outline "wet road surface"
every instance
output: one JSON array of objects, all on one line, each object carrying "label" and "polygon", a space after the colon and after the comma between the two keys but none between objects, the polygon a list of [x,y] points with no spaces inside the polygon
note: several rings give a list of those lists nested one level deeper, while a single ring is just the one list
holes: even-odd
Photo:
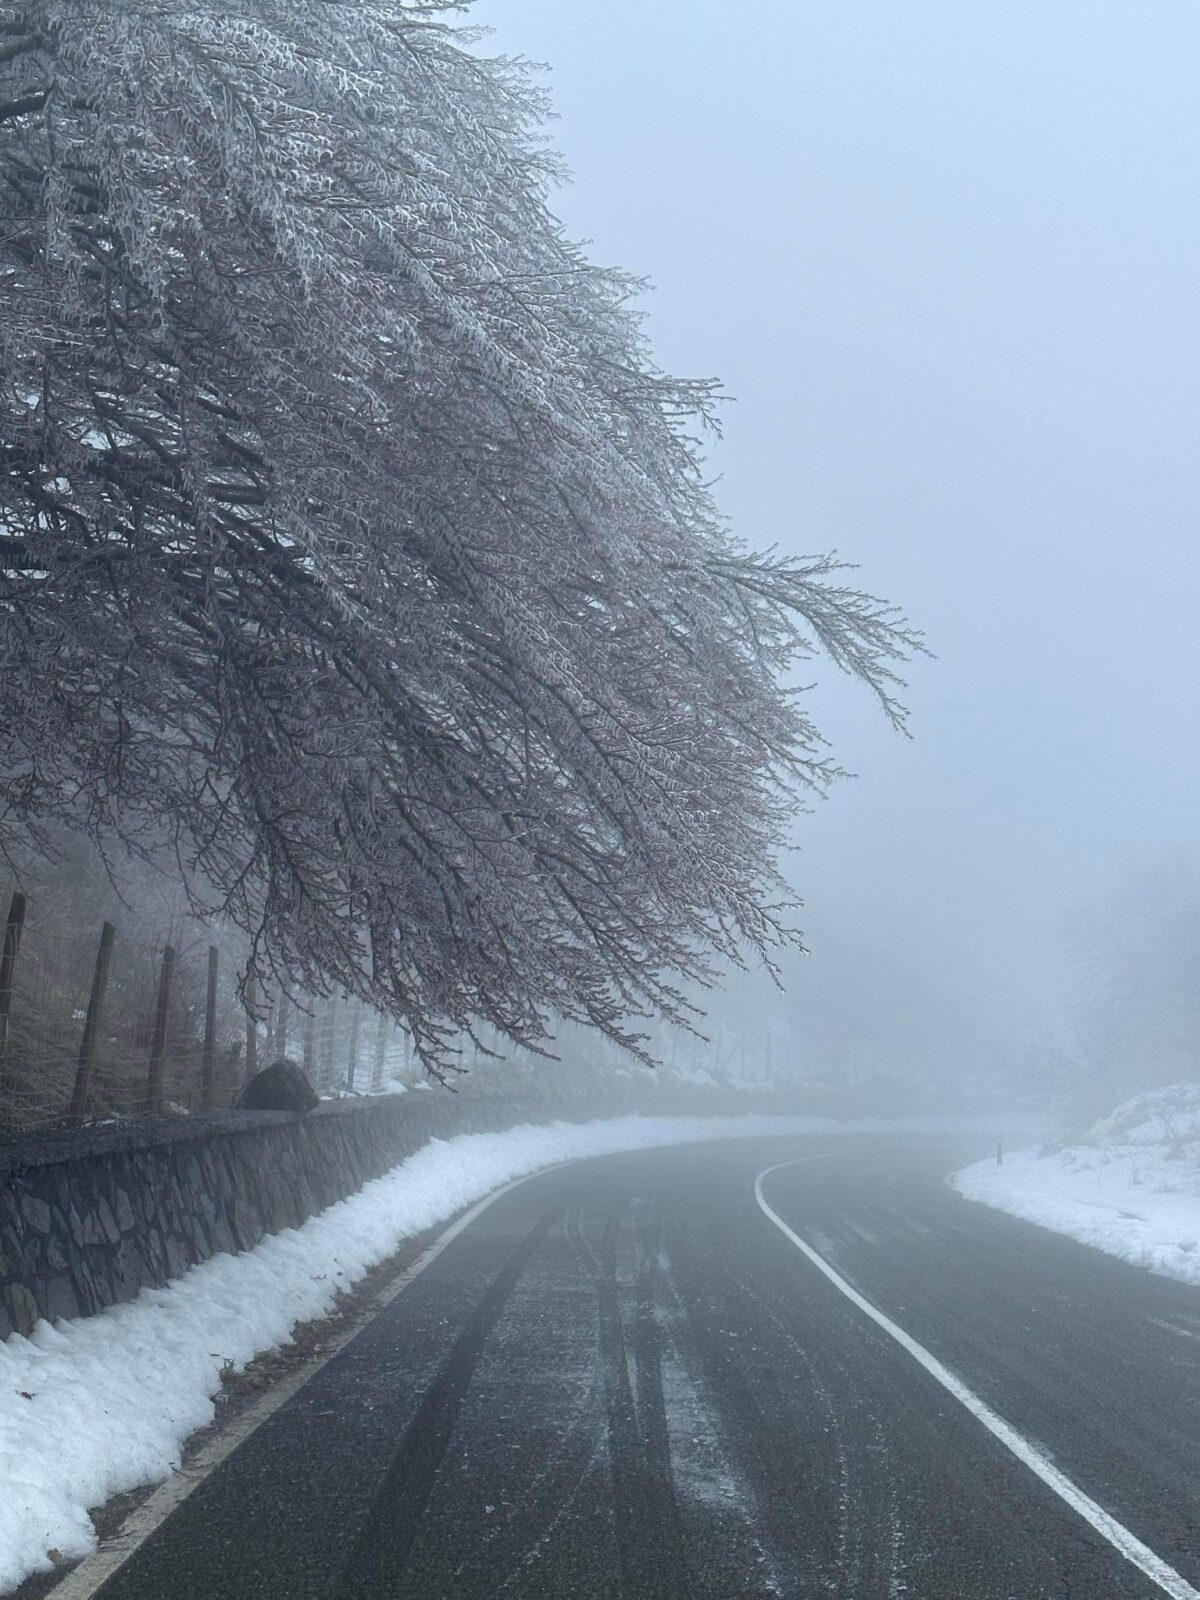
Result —
[{"label": "wet road surface", "polygon": [[1200,1294],[961,1199],[940,1180],[971,1151],[910,1141],[888,1146],[864,1140],[760,1140],[659,1150],[578,1163],[520,1184],[483,1212],[393,1304],[227,1459],[98,1591],[99,1600],[565,1600],[723,1600],[727,1597],[842,1597],[846,1600],[1161,1600],[1163,1592],[1020,1462],[796,1249],[757,1205],[753,1182],[765,1168],[795,1160],[763,1181],[771,1206],[837,1273],[930,1352],[1178,1574],[1200,1590]]}]

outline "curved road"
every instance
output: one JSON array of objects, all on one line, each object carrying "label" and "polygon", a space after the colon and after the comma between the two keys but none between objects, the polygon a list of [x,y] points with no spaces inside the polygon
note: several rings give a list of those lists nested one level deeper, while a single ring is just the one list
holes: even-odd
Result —
[{"label": "curved road", "polygon": [[[1155,1600],[1200,1590],[1200,1294],[960,1199],[940,1181],[971,1150],[858,1140],[761,1140],[677,1148],[576,1163],[518,1185],[482,1212],[392,1304],[230,1456],[97,1592],[100,1600],[476,1600],[490,1597],[662,1600],[829,1596],[853,1600]],[[1120,1529],[1115,1543],[999,1439],[889,1329],[914,1342]],[[1152,1577],[1118,1548],[1123,1533],[1174,1577]],[[766,1212],[754,1193],[757,1175],[786,1161],[760,1184],[767,1205],[825,1266],[823,1271]]]}]

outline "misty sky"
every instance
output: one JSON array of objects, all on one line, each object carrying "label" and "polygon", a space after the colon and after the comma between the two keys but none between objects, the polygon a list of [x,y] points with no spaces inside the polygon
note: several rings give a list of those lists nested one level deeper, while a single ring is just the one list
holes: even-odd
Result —
[{"label": "misty sky", "polygon": [[649,276],[648,329],[660,364],[686,375],[719,375],[735,400],[711,459],[722,507],[752,545],[838,551],[861,565],[862,586],[902,603],[939,658],[911,673],[912,743],[890,735],[865,693],[821,670],[814,707],[842,762],[859,774],[802,824],[795,876],[806,896],[809,957],[794,990],[814,1049],[846,1035],[1002,1063],[1064,1017],[1063,931],[1079,902],[1103,891],[1124,862],[1190,851],[1195,843],[1197,777],[1197,501],[1200,8],[1192,1],[1062,3],[1058,0],[824,0],[604,0],[481,0],[469,17],[495,29],[484,49],[547,61],[559,118],[552,135],[576,175],[556,209],[596,258]]}]

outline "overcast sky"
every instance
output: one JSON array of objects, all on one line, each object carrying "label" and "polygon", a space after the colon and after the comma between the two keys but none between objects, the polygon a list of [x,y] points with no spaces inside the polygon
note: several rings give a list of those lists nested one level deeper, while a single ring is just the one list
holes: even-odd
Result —
[{"label": "overcast sky", "polygon": [[1198,249],[1200,10],[1195,1],[829,0],[479,0],[470,18],[495,30],[485,49],[547,62],[558,114],[553,135],[575,175],[556,207],[573,235],[591,239],[593,257],[649,276],[648,328],[660,364],[685,375],[719,375],[731,395],[724,442],[711,453],[720,504],[748,542],[805,551],[835,549],[861,565],[862,585],[902,604],[938,656],[911,674],[912,743],[890,736],[865,695],[822,670],[813,700],[838,757],[858,774],[800,826],[795,876],[806,897],[810,956],[796,989],[816,1042],[856,1033],[977,1051],[982,1064],[1024,1047],[1032,1013],[1060,1025],[1062,931],[1075,905],[1102,889],[1123,862],[1193,849],[1197,817]]}]

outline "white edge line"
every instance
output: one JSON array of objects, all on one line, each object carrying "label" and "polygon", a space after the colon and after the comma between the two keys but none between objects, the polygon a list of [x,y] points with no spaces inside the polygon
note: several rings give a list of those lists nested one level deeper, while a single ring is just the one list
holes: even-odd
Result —
[{"label": "white edge line", "polygon": [[778,1215],[764,1197],[763,1181],[774,1172],[799,1163],[785,1161],[762,1171],[755,1180],[754,1193],[761,1211],[841,1293],[915,1359],[939,1383],[1004,1446],[1124,1557],[1175,1600],[1200,1600],[1200,1592],[1057,1468],[1041,1451],[1019,1433],[941,1363],[930,1351],[914,1339],[857,1291]]},{"label": "white edge line", "polygon": [[340,1335],[324,1351],[277,1384],[215,1436],[195,1457],[166,1480],[123,1522],[118,1532],[74,1567],[48,1593],[48,1600],[90,1600],[104,1583],[118,1571],[161,1524],[192,1494],[208,1476],[364,1329],[370,1319],[397,1298],[483,1211],[515,1187],[570,1163],[556,1163],[521,1176],[490,1192],[451,1223],[421,1255],[367,1302],[366,1316]]}]

